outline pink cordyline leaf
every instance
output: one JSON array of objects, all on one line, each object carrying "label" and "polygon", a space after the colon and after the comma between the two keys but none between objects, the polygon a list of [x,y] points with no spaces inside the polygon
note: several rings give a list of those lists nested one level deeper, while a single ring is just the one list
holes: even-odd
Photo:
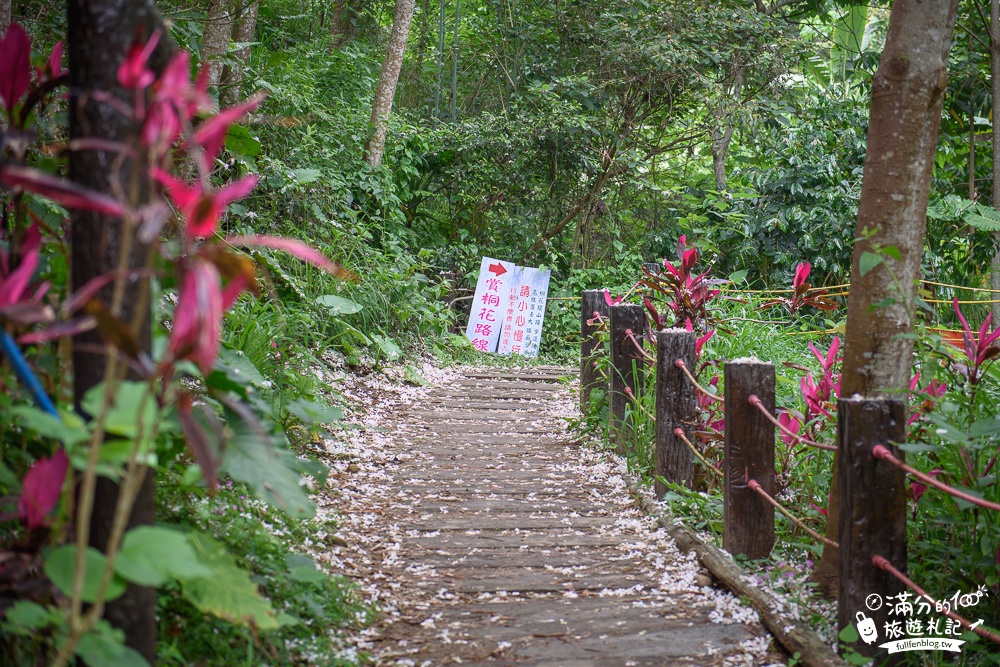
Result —
[{"label": "pink cordyline leaf", "polygon": [[3,101],[9,122],[13,123],[13,110],[28,89],[31,75],[30,58],[31,43],[30,39],[22,27],[17,23],[11,23],[5,35],[0,41],[0,97]]},{"label": "pink cordyline leaf", "polygon": [[179,395],[177,402],[177,413],[183,431],[198,463],[210,492],[214,492],[217,485],[218,458],[210,436],[195,417],[192,410],[192,399],[191,394],[184,392]]},{"label": "pink cordyline leaf", "polygon": [[155,79],[155,74],[146,66],[160,38],[160,31],[156,30],[144,45],[137,40],[133,41],[127,52],[124,60],[117,70],[117,77],[119,82],[123,87],[131,89],[142,89],[148,87]]},{"label": "pink cordyline leaf", "polygon": [[28,530],[48,525],[49,516],[59,501],[69,465],[69,458],[62,449],[50,458],[40,458],[28,471],[23,481],[22,492],[18,506],[19,515],[25,522]]},{"label": "pink cordyline leaf", "polygon": [[218,350],[223,312],[223,298],[221,277],[213,263],[196,259],[184,276],[179,295],[168,349],[174,359],[189,358],[206,374],[210,373]]},{"label": "pink cordyline leaf", "polygon": [[263,96],[257,95],[240,104],[226,109],[208,119],[198,126],[194,136],[195,142],[201,145],[204,150],[204,165],[209,166],[218,155],[225,140],[226,135],[231,125],[238,121],[255,108],[263,101]]},{"label": "pink cordyline leaf", "polygon": [[621,301],[621,297],[612,298],[609,291],[606,288],[604,291],[604,298],[608,306],[618,305]]},{"label": "pink cordyline leaf", "polygon": [[[918,502],[927,490],[929,486],[917,481],[910,481],[910,491],[914,502]],[[931,477],[936,478],[943,470],[937,467],[927,473]]]},{"label": "pink cordyline leaf", "polygon": [[[782,412],[778,417],[779,423],[794,434],[798,434],[801,428],[801,424],[797,418],[787,412]],[[783,441],[788,447],[798,442],[795,437],[783,431],[779,431]]]},{"label": "pink cordyline leaf", "polygon": [[659,313],[649,298],[644,296],[643,298],[644,304],[651,317],[654,327],[658,330],[663,328],[664,324]]},{"label": "pink cordyline leaf", "polygon": [[38,265],[41,235],[37,225],[33,225],[25,232],[21,246],[21,260],[19,265],[7,275],[0,274],[0,307],[8,307],[21,300]]},{"label": "pink cordyline leaf", "polygon": [[198,111],[210,109],[213,103],[211,97],[207,93],[207,70],[203,70],[202,75],[195,86],[190,85],[190,56],[188,52],[180,50],[170,61],[158,80],[153,85],[155,92],[145,119],[142,130],[143,141],[146,145],[155,147],[160,150],[167,150],[179,136],[185,123],[189,123]]},{"label": "pink cordyline leaf", "polygon": [[953,297],[953,307],[963,327],[963,341],[967,358],[970,362],[975,363],[977,356],[977,346],[970,326],[959,306],[957,297]]},{"label": "pink cordyline leaf", "polygon": [[287,238],[262,235],[245,235],[241,236],[226,237],[224,240],[234,246],[264,247],[287,252],[297,258],[320,268],[335,276],[353,280],[356,276],[328,259],[318,251],[303,242]]},{"label": "pink cordyline leaf", "polygon": [[978,346],[977,365],[981,365],[988,359],[1000,353],[1000,349],[993,345],[1000,336],[1000,329],[990,332],[992,320],[992,312],[986,316],[983,324],[980,329],[978,341]]},{"label": "pink cordyline leaf", "polygon": [[696,339],[695,346],[695,353],[696,357],[700,357],[703,347],[707,341],[711,339],[714,335],[716,333],[715,330],[709,330],[702,336]]},{"label": "pink cordyline leaf", "polygon": [[793,286],[797,291],[805,285],[811,270],[811,264],[808,262],[802,262],[797,265],[793,279]]},{"label": "pink cordyline leaf", "polygon": [[821,507],[813,503],[809,503],[810,507],[816,510],[821,514],[825,516],[829,515],[827,509]]},{"label": "pink cordyline leaf", "polygon": [[681,272],[686,275],[692,271],[698,259],[698,252],[696,248],[691,248],[686,250],[681,257]]},{"label": "pink cordyline leaf", "polygon": [[91,316],[84,317],[57,323],[39,330],[18,337],[17,342],[23,345],[35,345],[48,342],[92,330],[96,327],[96,320]]},{"label": "pink cordyline leaf", "polygon": [[0,185],[12,188],[19,188],[48,198],[66,207],[93,211],[112,216],[121,216],[124,212],[122,205],[114,199],[102,193],[88,189],[71,181],[47,174],[31,167],[12,165],[0,166]]},{"label": "pink cordyline leaf", "polygon": [[47,79],[53,79],[58,77],[64,73],[61,67],[63,48],[63,43],[60,41],[55,44],[49,57],[42,67],[35,67],[36,76],[38,81],[41,82]]},{"label": "pink cordyline leaf", "polygon": [[248,176],[238,181],[228,184],[217,191],[204,189],[200,181],[190,185],[157,168],[153,175],[166,189],[171,200],[180,211],[184,221],[187,238],[209,236],[215,232],[219,218],[228,204],[246,197],[258,183],[258,177],[254,175]]},{"label": "pink cordyline leaf", "polygon": [[909,384],[909,389],[911,392],[916,391],[921,375],[919,371],[914,375],[913,375]]}]

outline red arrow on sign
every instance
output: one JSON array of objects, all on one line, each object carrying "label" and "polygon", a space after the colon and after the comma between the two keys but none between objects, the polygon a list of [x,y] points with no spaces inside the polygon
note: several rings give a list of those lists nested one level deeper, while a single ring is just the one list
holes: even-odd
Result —
[{"label": "red arrow on sign", "polygon": [[501,263],[497,262],[497,263],[489,266],[489,271],[495,274],[497,277],[507,272]]}]

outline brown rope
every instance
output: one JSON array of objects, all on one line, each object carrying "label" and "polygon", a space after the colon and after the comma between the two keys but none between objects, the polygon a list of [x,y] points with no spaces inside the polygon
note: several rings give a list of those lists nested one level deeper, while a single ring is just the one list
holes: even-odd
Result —
[{"label": "brown rope", "polygon": [[752,393],[748,399],[749,403],[760,411],[765,417],[769,421],[781,431],[803,443],[810,446],[830,451],[836,451],[837,447],[832,445],[822,444],[795,433],[780,423],[780,421],[770,414],[764,406],[762,400]]},{"label": "brown rope", "polygon": [[748,487],[760,495],[797,526],[814,538],[834,548],[839,548],[839,544],[821,535],[807,526],[798,518],[785,508],[777,501],[764,491],[760,484],[756,480],[752,479],[748,481]]},{"label": "brown rope", "polygon": [[682,359],[677,359],[674,363],[675,366],[681,370],[697,391],[717,402],[723,402],[724,399],[708,391],[700,385],[691,373]]},{"label": "brown rope", "polygon": [[679,427],[674,429],[674,435],[683,441],[692,452],[702,463],[705,466],[719,477],[724,477],[723,473],[720,471],[705,458],[689,440],[682,429]]}]

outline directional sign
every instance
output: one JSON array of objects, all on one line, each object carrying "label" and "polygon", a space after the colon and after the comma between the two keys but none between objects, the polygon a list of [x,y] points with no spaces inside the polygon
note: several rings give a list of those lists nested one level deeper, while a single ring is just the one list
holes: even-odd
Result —
[{"label": "directional sign", "polygon": [[482,261],[466,334],[476,349],[485,352],[495,352],[500,335],[503,316],[506,309],[506,300],[509,295],[509,286],[512,280],[516,266],[512,263],[485,257]]},{"label": "directional sign", "polygon": [[478,350],[503,354],[517,353],[529,357],[537,356],[540,344],[550,275],[550,271],[531,267],[520,267],[506,261],[483,257],[466,335]]}]

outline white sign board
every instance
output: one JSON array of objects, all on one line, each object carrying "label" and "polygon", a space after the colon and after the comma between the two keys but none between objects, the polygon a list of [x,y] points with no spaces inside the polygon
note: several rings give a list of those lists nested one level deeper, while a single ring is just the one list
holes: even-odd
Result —
[{"label": "white sign board", "polygon": [[518,353],[531,358],[538,355],[550,276],[550,271],[529,267],[520,267],[504,261],[486,257],[482,260],[480,272],[466,335],[477,349],[485,352]]},{"label": "white sign board", "polygon": [[499,338],[513,271],[517,267],[512,263],[485,257],[481,263],[479,278],[473,300],[466,334],[477,350],[491,353],[496,350]]},{"label": "white sign board", "polygon": [[544,317],[550,274],[548,270],[526,267],[520,272],[518,284],[511,284],[508,309],[505,315],[498,351],[499,354],[518,353],[528,357],[537,356],[541,340],[542,325]]}]

